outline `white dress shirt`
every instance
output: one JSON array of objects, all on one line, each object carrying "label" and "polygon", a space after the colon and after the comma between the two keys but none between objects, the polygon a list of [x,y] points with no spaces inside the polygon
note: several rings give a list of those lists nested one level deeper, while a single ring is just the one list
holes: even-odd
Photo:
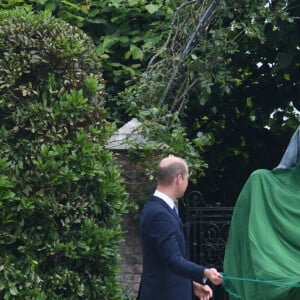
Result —
[{"label": "white dress shirt", "polygon": [[157,190],[156,189],[153,195],[160,198],[161,199],[173,210],[175,205],[174,201],[168,196],[165,194]]}]

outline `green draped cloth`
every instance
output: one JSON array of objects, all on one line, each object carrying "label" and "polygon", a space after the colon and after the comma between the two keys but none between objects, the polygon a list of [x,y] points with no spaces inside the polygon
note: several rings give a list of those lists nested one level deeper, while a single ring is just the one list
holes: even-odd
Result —
[{"label": "green draped cloth", "polygon": [[260,169],[253,172],[245,184],[237,200],[232,219],[228,241],[226,246],[224,262],[224,286],[230,295],[230,299],[257,300],[300,300],[300,171],[300,162],[294,167],[289,169],[269,170]]}]

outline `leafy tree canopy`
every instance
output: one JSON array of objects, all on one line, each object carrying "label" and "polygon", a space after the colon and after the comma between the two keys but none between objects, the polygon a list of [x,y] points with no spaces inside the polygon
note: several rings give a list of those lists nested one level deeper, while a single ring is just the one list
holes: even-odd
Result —
[{"label": "leafy tree canopy", "polygon": [[[193,160],[189,153],[202,153],[204,160],[209,166],[204,179],[200,180],[200,188],[208,195],[213,195],[214,202],[224,198],[232,204],[247,176],[256,168],[273,168],[281,157],[291,135],[299,124],[299,117],[294,107],[299,108],[299,99],[298,94],[299,85],[299,7],[295,1],[244,1],[220,1],[186,2],[174,16],[169,36],[165,44],[151,61],[146,71],[137,84],[128,86],[119,101],[130,114],[137,115],[146,122],[145,130],[163,142],[165,136],[172,137],[174,145],[182,145],[182,137],[178,138],[178,133],[186,137],[195,151],[191,151],[186,140],[179,153]],[[191,163],[192,167],[199,171],[199,165]]]}]

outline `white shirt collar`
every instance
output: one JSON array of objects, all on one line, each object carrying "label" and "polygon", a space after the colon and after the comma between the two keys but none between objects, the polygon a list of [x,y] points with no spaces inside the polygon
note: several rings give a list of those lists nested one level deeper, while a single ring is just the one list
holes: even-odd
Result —
[{"label": "white shirt collar", "polygon": [[156,189],[153,195],[160,198],[161,199],[172,209],[173,209],[175,204],[173,200],[170,197],[163,193],[157,190]]}]

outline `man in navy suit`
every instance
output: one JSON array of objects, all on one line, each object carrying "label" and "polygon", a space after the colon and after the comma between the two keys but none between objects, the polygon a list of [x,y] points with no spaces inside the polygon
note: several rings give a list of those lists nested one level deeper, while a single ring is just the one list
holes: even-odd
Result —
[{"label": "man in navy suit", "polygon": [[161,161],[158,168],[157,177],[157,188],[147,204],[145,205],[141,214],[140,223],[140,228],[143,256],[143,269],[139,297],[140,300],[193,300],[193,293],[201,300],[209,300],[212,296],[212,291],[210,287],[204,284],[207,279],[217,286],[222,283],[221,275],[215,268],[208,268],[189,261],[187,257],[185,240],[181,220],[178,215],[176,200],[183,196],[188,184],[189,173],[187,163],[181,158],[173,156],[169,156]]}]

